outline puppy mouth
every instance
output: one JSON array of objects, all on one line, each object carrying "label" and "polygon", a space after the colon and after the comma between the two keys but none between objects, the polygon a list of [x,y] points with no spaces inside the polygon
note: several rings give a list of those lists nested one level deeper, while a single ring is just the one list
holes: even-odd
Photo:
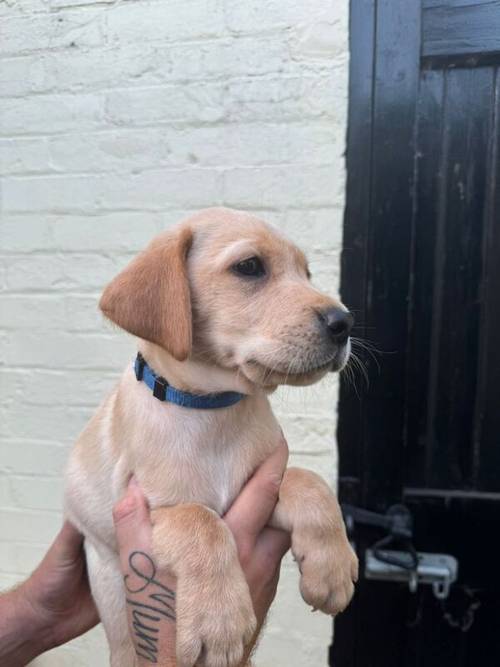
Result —
[{"label": "puppy mouth", "polygon": [[263,374],[264,378],[278,377],[283,377],[289,379],[301,379],[331,370],[336,370],[336,359],[339,353],[336,353],[325,362],[307,367],[299,370],[286,369],[276,366],[268,366],[255,359],[249,359],[246,363],[258,369]]},{"label": "puppy mouth", "polygon": [[[345,345],[338,346],[325,357],[320,361],[315,361],[307,365],[298,363],[287,363],[282,361],[274,365],[261,362],[255,357],[248,358],[241,368],[250,381],[266,386],[274,386],[282,384],[301,386],[313,384],[317,382],[329,372],[340,372],[345,367],[350,355],[350,341],[349,338]],[[304,357],[308,350],[304,350]],[[247,372],[244,371],[247,366]]]}]

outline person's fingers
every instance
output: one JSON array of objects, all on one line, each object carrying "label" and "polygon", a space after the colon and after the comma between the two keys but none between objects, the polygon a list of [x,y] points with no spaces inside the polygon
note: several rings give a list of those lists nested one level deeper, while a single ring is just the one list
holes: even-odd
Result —
[{"label": "person's fingers", "polygon": [[286,533],[277,529],[266,527],[260,534],[254,546],[251,559],[246,563],[244,571],[251,593],[255,611],[259,622],[262,623],[275,596],[279,579],[281,562],[290,545],[290,536]]},{"label": "person's fingers", "polygon": [[270,457],[262,463],[236,499],[224,518],[233,533],[237,542],[240,537],[253,542],[269,521],[278,499],[279,489],[288,459],[288,447],[284,438]]},{"label": "person's fingers", "polygon": [[115,531],[123,567],[127,568],[129,552],[139,550],[149,552],[151,547],[151,525],[148,504],[137,482],[133,477],[128,486],[126,494],[115,506],[113,510],[113,516]]},{"label": "person's fingers", "polygon": [[284,556],[290,548],[291,544],[291,537],[289,533],[275,528],[266,527],[260,534],[256,543],[254,552],[257,557],[257,560],[262,562],[264,566],[272,570],[277,568]]}]

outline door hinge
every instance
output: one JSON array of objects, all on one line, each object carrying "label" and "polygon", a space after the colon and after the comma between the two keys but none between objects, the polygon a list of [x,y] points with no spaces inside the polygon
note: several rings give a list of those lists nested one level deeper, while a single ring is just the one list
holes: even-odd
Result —
[{"label": "door hinge", "polygon": [[356,524],[378,528],[387,534],[366,550],[364,557],[364,574],[366,579],[406,583],[413,594],[421,584],[431,585],[435,598],[444,599],[448,597],[451,585],[456,581],[458,574],[458,561],[453,555],[417,552],[413,544],[413,522],[411,514],[405,505],[395,505],[390,507],[384,515],[351,505],[343,504],[342,508],[349,536],[353,538]]}]

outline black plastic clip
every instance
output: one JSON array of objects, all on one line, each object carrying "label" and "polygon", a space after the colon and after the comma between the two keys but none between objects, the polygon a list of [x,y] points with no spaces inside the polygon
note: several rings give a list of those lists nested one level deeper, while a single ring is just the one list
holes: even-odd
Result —
[{"label": "black plastic clip", "polygon": [[168,382],[163,377],[159,376],[155,378],[153,390],[153,396],[161,401],[165,401],[166,397],[166,391],[168,386]]},{"label": "black plastic clip", "polygon": [[135,373],[137,381],[142,381],[145,363],[143,356],[139,353],[138,352],[137,357],[135,363]]},{"label": "black plastic clip", "polygon": [[[391,506],[384,515],[358,507],[343,503],[342,509],[349,537],[353,535],[356,524],[382,529],[388,534],[377,541],[371,548],[376,559],[388,564],[395,565],[405,569],[416,571],[418,564],[418,556],[413,543],[413,523],[411,513],[407,507],[399,504]],[[405,556],[409,554],[409,563],[407,558],[397,559],[387,552],[395,543],[401,543],[404,547]]]}]

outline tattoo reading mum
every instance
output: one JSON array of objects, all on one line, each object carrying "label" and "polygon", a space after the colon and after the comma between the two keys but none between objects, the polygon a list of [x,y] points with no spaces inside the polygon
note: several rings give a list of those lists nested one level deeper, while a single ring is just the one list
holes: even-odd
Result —
[{"label": "tattoo reading mum", "polygon": [[141,551],[133,551],[129,557],[129,566],[132,573],[125,576],[124,581],[127,594],[126,601],[131,609],[133,638],[136,654],[152,663],[157,663],[160,626],[163,621],[175,622],[175,593],[156,579],[156,566],[149,555]]}]

